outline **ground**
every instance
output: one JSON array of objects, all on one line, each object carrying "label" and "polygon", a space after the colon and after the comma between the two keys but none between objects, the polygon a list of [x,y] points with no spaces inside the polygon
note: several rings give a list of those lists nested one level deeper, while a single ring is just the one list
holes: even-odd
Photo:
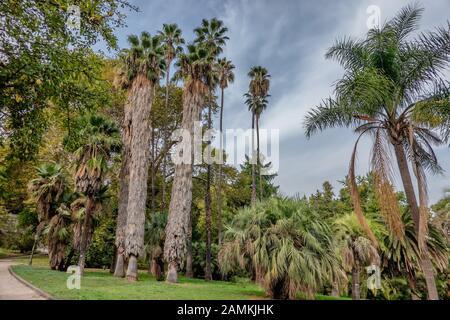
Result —
[{"label": "ground", "polygon": [[16,263],[13,259],[4,259],[0,261],[0,300],[42,300],[43,298],[37,293],[23,284],[11,275],[7,268]]},{"label": "ground", "polygon": [[[116,278],[111,275],[108,270],[94,269],[86,269],[85,274],[81,281],[81,289],[67,289],[67,281],[70,274],[49,269],[46,256],[37,256],[33,262],[33,266],[28,266],[26,257],[16,259],[17,265],[12,267],[15,273],[19,276],[57,299],[99,299],[124,300],[128,299],[159,300],[170,300],[174,299],[189,300],[243,300],[266,299],[263,289],[257,285],[247,280],[235,282],[213,281],[208,282],[201,279],[188,279],[180,276],[178,284],[170,284],[163,281],[159,282],[145,271],[140,271],[138,282],[131,283],[124,279]],[[316,299],[329,299],[333,297],[317,296]]]}]

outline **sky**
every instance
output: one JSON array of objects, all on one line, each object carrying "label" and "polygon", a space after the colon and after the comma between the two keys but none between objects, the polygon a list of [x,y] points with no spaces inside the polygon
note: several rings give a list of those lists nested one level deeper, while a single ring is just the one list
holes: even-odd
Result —
[{"label": "sky", "polygon": [[[350,129],[331,129],[318,134],[307,140],[304,134],[303,121],[306,112],[333,93],[333,84],[344,72],[337,62],[324,59],[325,52],[335,40],[347,36],[359,39],[368,31],[367,21],[373,16],[372,5],[379,7],[381,22],[388,20],[401,8],[412,1],[360,1],[356,0],[334,1],[316,0],[312,1],[300,0],[227,0],[223,1],[203,0],[151,0],[153,1],[130,1],[139,7],[140,13],[128,12],[126,26],[117,31],[120,47],[127,47],[126,37],[130,34],[138,34],[144,30],[154,34],[165,23],[177,23],[182,30],[184,38],[189,42],[194,36],[192,30],[199,25],[202,19],[216,17],[222,20],[229,29],[229,39],[223,54],[235,64],[235,82],[229,86],[225,93],[224,128],[250,128],[251,117],[244,103],[243,94],[249,89],[247,73],[251,66],[260,65],[266,67],[271,75],[270,100],[268,108],[262,116],[260,127],[267,130],[279,129],[279,159],[277,183],[284,195],[304,194],[308,195],[318,190],[326,179],[338,189],[340,185],[338,181],[343,179],[347,173],[350,157],[356,136]],[[425,10],[420,25],[420,31],[431,30],[435,27],[445,25],[450,16],[450,1],[446,0],[420,1]],[[445,188],[450,188],[450,148],[443,146],[435,150],[445,172],[442,176],[428,176],[430,203],[434,203],[444,195]],[[357,174],[366,174],[369,168],[370,140],[362,140],[358,151]],[[400,187],[400,177],[395,175],[395,184]]]}]

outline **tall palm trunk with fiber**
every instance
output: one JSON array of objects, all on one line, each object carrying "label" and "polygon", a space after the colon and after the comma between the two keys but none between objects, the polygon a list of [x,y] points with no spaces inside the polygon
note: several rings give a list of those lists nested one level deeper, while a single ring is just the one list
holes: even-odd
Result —
[{"label": "tall palm trunk with fiber", "polygon": [[94,200],[92,196],[87,198],[86,208],[83,222],[80,245],[79,256],[79,260],[78,265],[80,269],[80,274],[83,275],[84,273],[85,262],[86,258],[86,254],[89,238],[91,232],[92,224],[92,213],[94,212],[95,204]]},{"label": "tall palm trunk with fiber", "polygon": [[358,268],[356,266],[352,268],[352,300],[360,300],[360,272]]},{"label": "tall palm trunk with fiber", "polygon": [[164,246],[164,253],[168,266],[167,281],[172,283],[177,282],[177,273],[183,262],[186,253],[187,239],[189,235],[189,225],[191,212],[192,196],[193,149],[194,135],[194,123],[199,120],[199,115],[200,109],[203,104],[203,96],[195,91],[195,87],[202,84],[195,83],[186,85],[183,94],[183,116],[181,128],[189,132],[190,140],[190,149],[189,163],[182,162],[175,164],[175,170],[172,189],[168,221],[166,228],[166,238]]},{"label": "tall palm trunk with fiber", "polygon": [[125,243],[126,255],[128,258],[128,266],[126,274],[127,279],[133,281],[137,280],[137,258],[143,253],[146,205],[147,195],[147,185],[149,161],[150,137],[151,133],[150,126],[150,115],[153,99],[154,88],[155,83],[147,78],[143,75],[139,74],[133,82],[131,90],[131,97],[133,97],[132,133],[131,142],[131,158],[130,175],[127,222]]},{"label": "tall palm trunk with fiber", "polygon": [[125,277],[125,235],[127,220],[127,213],[129,190],[129,179],[131,156],[131,140],[132,116],[133,110],[129,102],[124,105],[124,117],[122,129],[122,158],[121,167],[119,175],[119,185],[118,210],[115,244],[117,251],[114,274],[115,277]]}]

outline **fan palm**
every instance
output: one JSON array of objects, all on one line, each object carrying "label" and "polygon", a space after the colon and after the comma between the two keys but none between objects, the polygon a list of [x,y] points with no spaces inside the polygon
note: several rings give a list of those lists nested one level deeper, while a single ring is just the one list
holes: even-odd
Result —
[{"label": "fan palm", "polygon": [[[42,232],[45,227],[57,213],[57,209],[66,188],[66,182],[61,165],[54,163],[44,163],[36,168],[38,177],[30,181],[28,188],[37,205],[37,208],[39,224],[36,230],[35,239],[30,257],[29,264],[31,265],[32,263],[34,252]],[[57,260],[50,259],[50,267],[53,269],[60,265]],[[52,249],[56,247],[49,245],[49,256],[54,256]]]},{"label": "fan palm", "polygon": [[203,19],[200,27],[193,30],[196,36],[194,43],[204,46],[213,56],[218,56],[223,51],[223,47],[229,38],[225,35],[228,30],[228,28],[224,26],[223,21],[219,20],[216,18],[212,18],[211,20]]},{"label": "fan palm", "polygon": [[255,270],[256,280],[262,284],[266,291],[272,298],[288,299],[294,299],[300,290],[311,299],[316,291],[327,281],[335,281],[344,275],[334,252],[329,227],[310,209],[305,201],[300,200],[271,198],[263,202],[259,202],[252,208],[241,209],[233,220],[225,233],[223,245],[219,253],[219,262],[222,272],[226,273],[238,267]]},{"label": "fan palm", "polygon": [[177,72],[175,76],[183,79],[184,84],[183,91],[183,115],[181,127],[185,132],[189,132],[190,139],[187,146],[185,141],[179,142],[184,152],[189,152],[189,156],[183,155],[184,160],[175,164],[175,170],[172,188],[172,193],[169,209],[168,222],[166,228],[166,238],[164,246],[164,256],[168,264],[167,282],[176,282],[178,269],[183,263],[184,256],[186,251],[187,237],[189,233],[189,223],[191,211],[192,195],[192,179],[194,122],[199,120],[199,116],[201,109],[210,90],[213,57],[210,52],[201,46],[193,45],[188,45],[186,53],[180,54],[177,64],[178,68]]},{"label": "fan palm", "polygon": [[379,261],[380,259],[377,248],[370,239],[367,238],[364,231],[359,224],[354,215],[347,214],[337,219],[334,223],[336,245],[342,258],[343,269],[352,274],[352,299],[356,300],[360,300],[360,271],[363,266],[373,264],[379,265]]},{"label": "fan palm", "polygon": [[[423,9],[413,5],[404,8],[392,19],[379,28],[371,29],[364,40],[341,39],[329,49],[326,56],[337,60],[346,69],[343,78],[336,83],[335,98],[330,98],[308,113],[305,120],[306,137],[330,127],[354,127],[358,137],[350,162],[349,179],[355,212],[370,238],[376,242],[364,219],[360,206],[355,180],[355,169],[356,147],[362,135],[371,134],[374,140],[371,164],[376,177],[377,192],[382,204],[382,211],[391,231],[400,239],[404,236],[404,229],[392,186],[390,149],[393,149],[407,199],[412,215],[419,245],[421,249],[421,266],[426,279],[429,299],[438,299],[432,265],[425,244],[428,211],[426,189],[425,172],[439,173],[441,170],[432,146],[442,144],[443,140],[436,128],[430,125],[429,121],[414,116],[414,111],[425,103],[429,110],[441,110],[443,97],[448,101],[448,86],[441,77],[441,72],[448,66],[450,50],[450,25],[438,28],[433,32],[423,33],[413,40],[408,37],[416,29]],[[412,167],[416,178],[419,202],[417,200],[408,164]],[[431,87],[436,88],[431,92],[426,91]]]},{"label": "fan palm", "polygon": [[98,205],[96,198],[99,193],[104,187],[104,181],[111,157],[113,153],[118,151],[120,147],[120,132],[114,122],[102,116],[96,115],[86,115],[80,120],[84,125],[79,136],[83,137],[83,144],[76,152],[77,157],[76,162],[75,185],[76,191],[84,195],[86,198],[85,210],[79,248],[79,262],[78,264],[83,274],[85,262],[85,255],[87,250],[89,237],[91,230],[91,223],[92,217]]},{"label": "fan palm", "polygon": [[146,222],[145,243],[145,252],[151,262],[150,263],[150,270],[157,280],[159,281],[163,279],[164,264],[163,253],[165,234],[165,229],[167,222],[167,214],[162,213],[158,214],[153,214],[150,219]]},{"label": "fan palm", "polygon": [[[179,28],[177,24],[163,24],[162,30],[158,32],[159,36],[160,36],[162,45],[164,49],[165,62],[166,66],[166,81],[165,104],[165,108],[168,109],[169,97],[170,73],[170,68],[173,61],[177,54],[181,53],[183,50],[182,45],[186,42],[182,37],[182,32]],[[165,211],[165,199],[166,187],[165,178],[162,181],[162,192],[161,197],[162,201],[161,206],[161,211]],[[163,163],[163,170],[164,176],[166,173],[166,156],[164,156]],[[164,139],[167,139],[165,132]],[[167,143],[165,140],[163,143]]]},{"label": "fan palm", "polygon": [[[131,120],[129,124],[131,135],[129,148],[131,156],[130,160],[126,222],[126,229],[123,223],[125,219],[121,217],[118,235],[126,235],[117,242],[124,247],[126,257],[128,258],[127,279],[133,281],[137,280],[137,257],[143,253],[144,237],[145,208],[147,196],[147,184],[149,161],[150,129],[150,113],[154,96],[154,89],[165,69],[165,62],[164,49],[158,36],[152,37],[148,32],[142,32],[140,37],[133,35],[128,36],[128,41],[131,47],[123,51],[121,55],[129,82],[127,103],[132,110]],[[117,258],[121,260],[117,267],[123,267],[123,255]],[[124,274],[118,270],[117,275]],[[120,248],[117,253],[124,252]]]},{"label": "fan palm", "polygon": [[219,121],[220,139],[219,143],[220,147],[219,149],[220,151],[219,174],[218,189],[218,206],[217,221],[218,237],[219,245],[221,242],[222,234],[222,184],[223,174],[222,170],[223,158],[223,121],[224,99],[224,90],[228,87],[229,83],[233,83],[235,77],[233,71],[235,67],[230,60],[228,60],[225,58],[220,58],[215,66],[217,75],[219,80],[219,85],[221,92],[221,100]]}]

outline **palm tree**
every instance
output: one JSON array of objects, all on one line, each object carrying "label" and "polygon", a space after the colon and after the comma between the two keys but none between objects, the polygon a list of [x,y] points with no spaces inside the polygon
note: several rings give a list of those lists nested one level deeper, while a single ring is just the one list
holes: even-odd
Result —
[{"label": "palm tree", "polygon": [[343,269],[352,274],[352,300],[360,300],[360,276],[361,268],[365,265],[375,264],[380,265],[379,259],[380,260],[377,248],[370,239],[367,238],[363,229],[362,229],[354,215],[347,214],[339,218],[334,222],[335,234],[338,249],[342,258]]},{"label": "palm tree", "polygon": [[[377,192],[385,205],[381,209],[389,224],[389,229],[401,239],[404,235],[404,229],[396,203],[392,185],[389,149],[393,149],[409,207],[411,211],[419,246],[421,250],[421,266],[426,280],[429,299],[438,299],[432,264],[427,249],[425,240],[428,213],[425,176],[425,172],[439,173],[441,169],[438,163],[432,146],[442,144],[443,140],[429,121],[414,117],[414,110],[425,103],[429,109],[437,109],[441,107],[442,96],[448,96],[448,86],[438,85],[444,83],[440,74],[448,65],[450,52],[450,25],[438,28],[433,32],[423,33],[413,40],[408,37],[416,29],[423,9],[413,5],[404,8],[392,19],[379,28],[371,29],[364,40],[341,39],[329,49],[326,56],[337,60],[345,68],[345,75],[336,84],[335,97],[326,100],[307,115],[305,122],[306,135],[309,137],[316,132],[331,127],[354,127],[358,137],[350,163],[349,180],[355,210],[362,224],[366,226],[359,203],[359,197],[354,179],[354,169],[356,148],[361,136],[371,134],[374,140],[372,155],[372,169],[376,176]],[[419,199],[418,203],[408,163],[413,170],[416,180]],[[427,92],[430,87],[436,88],[431,92]],[[371,230],[365,229],[369,235]]]},{"label": "palm tree", "polygon": [[80,193],[86,197],[84,208],[84,215],[80,237],[79,252],[79,265],[81,274],[83,274],[87,249],[89,244],[89,236],[92,226],[92,217],[98,207],[98,202],[96,199],[104,188],[104,181],[111,157],[113,153],[118,151],[120,147],[120,133],[114,122],[102,116],[96,115],[88,115],[80,119],[84,126],[79,134],[83,139],[83,144],[76,152],[77,157],[76,162],[76,170],[74,179],[76,191]]},{"label": "palm tree", "polygon": [[[254,124],[256,124],[257,148],[256,154],[257,158],[257,163],[260,180],[261,182],[260,161],[259,136],[259,119],[262,113],[267,106],[267,98],[269,97],[268,93],[270,85],[270,76],[268,73],[267,69],[261,66],[253,66],[248,73],[251,80],[249,86],[249,92],[247,96],[248,99],[251,98],[252,105],[251,109],[252,113],[252,132],[254,129]],[[252,195],[252,203],[256,202],[256,187],[255,178],[253,178]],[[256,173],[254,171],[253,176],[255,177]],[[250,109],[250,104],[248,103],[249,107]]]},{"label": "palm tree", "polygon": [[[383,262],[385,273],[388,272],[392,276],[405,274],[411,291],[411,297],[414,301],[420,299],[420,296],[416,289],[416,280],[417,275],[420,271],[420,252],[410,211],[405,209],[401,216],[405,227],[405,236],[402,242],[390,234],[385,234],[383,241],[383,247],[381,259]],[[448,267],[448,250],[445,235],[439,227],[429,221],[428,226],[427,247],[434,265],[436,269],[442,272]]]},{"label": "palm tree", "polygon": [[223,154],[222,147],[223,149],[223,121],[224,99],[224,91],[228,86],[228,84],[234,82],[234,73],[233,71],[235,67],[229,59],[228,61],[225,57],[218,60],[216,67],[216,71],[219,81],[219,86],[221,90],[221,100],[219,121],[220,139],[219,143],[220,147],[219,150],[221,158],[220,157],[219,168],[218,195],[218,209],[217,218],[218,240],[220,245],[222,237],[222,184],[223,174],[222,170]]},{"label": "palm tree", "polygon": [[210,91],[209,86],[212,68],[213,58],[207,49],[194,45],[188,45],[186,53],[180,54],[177,64],[178,68],[176,77],[182,78],[184,83],[183,94],[183,116],[181,128],[188,132],[190,137],[189,145],[182,141],[181,146],[184,152],[189,151],[189,156],[184,155],[185,160],[175,164],[175,171],[173,180],[171,202],[170,200],[168,222],[166,228],[166,238],[164,246],[164,256],[168,264],[167,282],[177,282],[177,272],[182,264],[186,250],[187,239],[191,212],[192,194],[193,147],[194,122],[199,120],[199,115],[206,98]]},{"label": "palm tree", "polygon": [[[166,73],[166,81],[165,104],[165,108],[168,109],[169,97],[170,73],[170,67],[176,55],[182,52],[182,45],[186,42],[182,37],[182,32],[179,28],[177,24],[163,24],[162,30],[158,32],[163,46],[165,55]],[[164,212],[165,210],[165,191],[166,187],[165,180],[163,177],[162,184],[162,196],[161,211]],[[162,168],[164,176],[165,177],[166,171],[166,156],[164,156],[163,163],[163,168]],[[167,143],[167,138],[165,135],[168,133],[164,132],[164,144]]]},{"label": "palm tree", "polygon": [[230,38],[225,35],[228,30],[228,28],[224,26],[223,21],[219,20],[216,18],[212,18],[210,21],[203,19],[200,27],[193,30],[196,36],[194,43],[204,46],[210,53],[212,56],[216,57],[222,52],[226,42]]},{"label": "palm tree", "polygon": [[153,214],[150,219],[146,222],[145,243],[145,252],[148,257],[150,261],[150,271],[155,277],[159,281],[163,280],[164,274],[164,264],[163,253],[165,234],[165,229],[167,222],[167,214],[162,213],[160,214]]},{"label": "palm tree", "polygon": [[[256,154],[257,164],[260,169],[259,143],[259,119],[261,114],[267,107],[268,102],[267,97],[269,96],[258,96],[251,93],[247,93],[243,96],[246,98],[245,103],[252,114],[252,151],[254,147],[254,137],[255,123],[256,125],[257,147]],[[252,204],[256,203],[256,174],[255,165],[254,161],[252,161]],[[260,191],[260,199],[262,194],[261,180],[261,176],[259,171]],[[254,155],[251,156],[254,157]]]},{"label": "palm tree", "polygon": [[[229,38],[224,34],[229,30],[224,26],[223,21],[214,18],[209,21],[205,19],[202,20],[201,27],[195,29],[196,38],[193,42],[209,51],[211,56],[216,57],[223,51],[223,47]],[[211,161],[208,160],[207,169],[205,201],[206,239],[206,247],[205,280],[212,280],[211,259],[211,222],[212,218],[211,197]],[[219,80],[216,66],[218,62],[216,61],[212,61],[212,71],[208,83],[210,90],[208,102],[208,112],[207,127],[209,131],[212,127],[212,112],[211,107],[215,102],[215,98],[213,93],[216,87],[219,83]],[[207,144],[210,145],[210,140]]]},{"label": "palm tree", "polygon": [[[54,216],[58,214],[57,209],[62,199],[63,194],[66,188],[66,182],[61,165],[54,163],[44,163],[36,168],[38,177],[30,181],[28,188],[37,205],[37,208],[39,224],[36,230],[35,239],[30,257],[29,264],[30,266],[32,263],[33,257],[37,244],[46,225],[48,225]],[[49,248],[50,266],[53,270],[60,265],[61,259],[52,259],[53,256],[59,256],[52,251],[59,245],[52,246],[48,245]]]},{"label": "palm tree", "polygon": [[271,198],[265,201],[256,203],[255,207],[240,209],[225,233],[224,241],[219,253],[219,264],[223,274],[240,267],[240,268],[254,271],[256,280],[265,288],[267,294],[276,299],[294,299],[300,290],[310,298],[314,298],[314,293],[318,291],[326,281],[337,281],[344,276],[334,252],[330,229],[308,205],[306,201],[294,199],[287,199]]},{"label": "palm tree", "polygon": [[144,243],[145,211],[147,195],[147,184],[149,161],[150,131],[150,113],[154,95],[154,90],[165,67],[164,51],[159,37],[152,37],[148,32],[142,32],[140,38],[134,35],[127,37],[132,48],[124,50],[122,54],[129,82],[128,101],[132,109],[131,124],[131,142],[130,149],[131,157],[130,161],[127,212],[125,236],[125,255],[128,259],[128,267],[126,273],[127,279],[131,281],[137,280],[137,259],[143,252]]}]

